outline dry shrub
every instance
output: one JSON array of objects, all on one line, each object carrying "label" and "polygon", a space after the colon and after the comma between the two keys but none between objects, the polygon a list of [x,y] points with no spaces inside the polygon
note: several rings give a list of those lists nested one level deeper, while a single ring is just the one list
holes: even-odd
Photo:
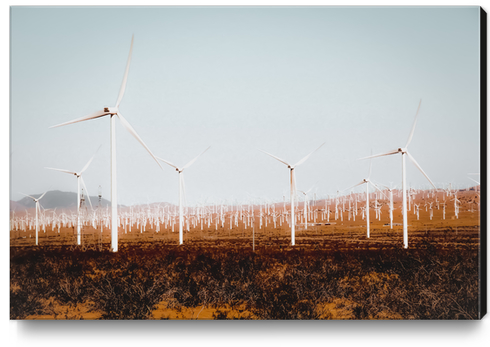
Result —
[{"label": "dry shrub", "polygon": [[354,319],[478,319],[478,250],[469,246],[450,249],[437,247],[426,239],[420,244],[408,249],[371,249],[338,243],[342,250],[321,247],[271,248],[257,248],[257,252],[237,247],[172,246],[157,243],[121,247],[118,253],[100,252],[70,252],[62,248],[12,248],[10,261],[11,277],[11,319],[22,319],[30,315],[42,314],[47,310],[39,300],[54,297],[63,304],[72,305],[92,301],[96,310],[102,312],[103,319],[148,319],[158,303],[164,301],[173,308],[216,307],[215,319],[230,319],[223,307],[245,307],[257,319],[328,319],[335,316],[325,310],[325,304],[335,299],[351,303],[342,310],[350,309]]}]

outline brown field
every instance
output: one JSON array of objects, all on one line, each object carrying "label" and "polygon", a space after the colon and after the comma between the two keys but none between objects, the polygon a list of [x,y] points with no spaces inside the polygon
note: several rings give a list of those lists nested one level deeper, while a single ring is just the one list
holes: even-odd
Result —
[{"label": "brown field", "polygon": [[[367,239],[365,223],[359,213],[354,221],[348,219],[348,212],[343,212],[343,221],[334,219],[334,212],[330,216],[330,225],[317,212],[317,223],[310,222],[306,231],[301,223],[297,224],[296,245],[292,248],[290,230],[286,222],[274,229],[271,219],[260,229],[257,208],[253,228],[242,223],[231,228],[228,218],[223,225],[198,226],[184,233],[184,245],[178,246],[178,225],[157,232],[147,223],[144,233],[134,226],[131,232],[120,228],[119,233],[119,253],[110,253],[110,232],[106,229],[101,233],[90,226],[83,226],[83,246],[75,246],[74,228],[61,228],[59,233],[49,226],[39,234],[39,247],[35,246],[35,231],[11,230],[10,235],[10,271],[11,319],[475,319],[479,318],[478,300],[479,296],[478,276],[480,236],[480,219],[474,191],[458,193],[461,204],[458,218],[454,218],[454,205],[447,200],[446,219],[442,220],[442,208],[435,207],[432,221],[421,203],[420,220],[409,210],[409,248],[403,250],[400,201],[395,200],[394,227],[390,230],[387,206],[383,206],[380,221],[375,219],[375,212],[371,211],[371,237]],[[322,209],[324,204],[318,204],[314,209]]]}]

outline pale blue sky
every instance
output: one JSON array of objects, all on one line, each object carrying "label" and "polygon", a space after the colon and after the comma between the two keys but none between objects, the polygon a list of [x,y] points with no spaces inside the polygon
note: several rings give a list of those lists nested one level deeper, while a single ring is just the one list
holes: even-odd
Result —
[{"label": "pale blue sky", "polygon": [[[76,191],[76,178],[43,167],[80,170],[102,143],[101,149],[84,176],[89,192],[94,196],[100,184],[106,199],[110,195],[109,138],[109,121],[107,117],[54,129],[50,126],[80,117],[115,103],[129,52],[131,34],[136,35],[126,93],[119,109],[155,154],[181,166],[208,147],[212,146],[185,174],[188,202],[245,199],[253,197],[281,200],[289,191],[288,168],[257,150],[262,149],[294,163],[324,142],[324,146],[297,170],[297,189],[306,190],[314,184],[319,197],[356,184],[368,174],[369,162],[359,158],[405,145],[419,101],[422,105],[410,151],[431,179],[439,184],[472,185],[467,173],[480,171],[479,58],[479,7],[401,7],[397,8],[333,7],[234,8],[92,7],[12,7],[11,14],[11,197],[15,201],[22,197],[18,192],[36,194],[48,189]],[[118,200],[123,204],[163,201],[178,202],[178,173],[164,164],[163,172],[137,141],[117,124]],[[393,156],[374,160],[371,179],[384,184],[401,182],[401,157]],[[428,182],[409,162],[407,168],[408,181],[414,186],[427,186]]]}]

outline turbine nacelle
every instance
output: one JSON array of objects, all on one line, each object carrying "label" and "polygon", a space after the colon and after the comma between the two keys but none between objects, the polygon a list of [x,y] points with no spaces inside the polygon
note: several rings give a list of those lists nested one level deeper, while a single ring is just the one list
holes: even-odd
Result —
[{"label": "turbine nacelle", "polygon": [[118,113],[118,107],[104,107],[103,112],[104,112],[108,114],[114,115]]},{"label": "turbine nacelle", "polygon": [[402,153],[403,154],[407,153],[407,148],[398,148],[398,152]]}]

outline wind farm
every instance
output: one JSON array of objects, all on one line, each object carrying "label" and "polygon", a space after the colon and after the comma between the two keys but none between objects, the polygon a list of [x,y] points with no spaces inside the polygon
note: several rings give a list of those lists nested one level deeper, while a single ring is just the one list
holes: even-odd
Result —
[{"label": "wind farm", "polygon": [[[10,218],[11,319],[175,319],[480,319],[483,311],[479,303],[479,250],[484,240],[480,210],[485,207],[485,178],[480,178],[480,138],[474,131],[480,124],[478,69],[472,69],[479,42],[456,62],[470,69],[464,76],[429,60],[416,60],[417,73],[396,59],[408,46],[419,52],[419,38],[445,52],[447,41],[433,41],[426,31],[408,33],[409,22],[433,12],[391,12],[400,18],[398,29],[406,45],[385,50],[392,37],[366,19],[365,26],[376,33],[372,49],[346,32],[333,41],[316,30],[333,14],[350,17],[349,9],[302,13],[278,8],[274,17],[269,10],[199,9],[202,33],[154,31],[163,24],[153,19],[145,25],[125,28],[119,33],[77,35],[77,43],[68,40],[64,51],[49,42],[39,59],[54,62],[49,68],[53,82],[42,89],[38,83],[46,72],[19,69],[21,48],[13,47],[13,75]],[[475,10],[448,10],[448,14],[467,23],[467,40],[447,36],[465,48],[477,33],[474,23]],[[14,23],[26,21],[31,14],[19,8],[14,11],[13,42],[31,45],[36,34],[24,34]],[[261,18],[271,18],[280,28],[294,17],[307,27],[278,33]],[[192,23],[185,9],[156,9],[163,17],[173,13],[183,29]],[[140,21],[145,8],[132,12],[114,8],[106,11]],[[82,15],[74,8],[59,11],[74,19],[100,15],[95,8]],[[42,117],[34,117],[30,104],[20,111],[23,99],[41,103]],[[440,79],[452,73],[466,88],[442,85]],[[386,25],[394,25],[383,10],[367,9]],[[354,43],[365,49],[366,59],[354,58],[350,46]],[[23,276],[40,266],[49,280]],[[246,30],[256,20],[263,33]],[[376,60],[391,53],[390,64]],[[37,145],[28,147],[34,133]],[[318,47],[315,40],[332,44]],[[382,78],[372,80],[376,70]],[[395,158],[401,158],[401,172]]]}]

